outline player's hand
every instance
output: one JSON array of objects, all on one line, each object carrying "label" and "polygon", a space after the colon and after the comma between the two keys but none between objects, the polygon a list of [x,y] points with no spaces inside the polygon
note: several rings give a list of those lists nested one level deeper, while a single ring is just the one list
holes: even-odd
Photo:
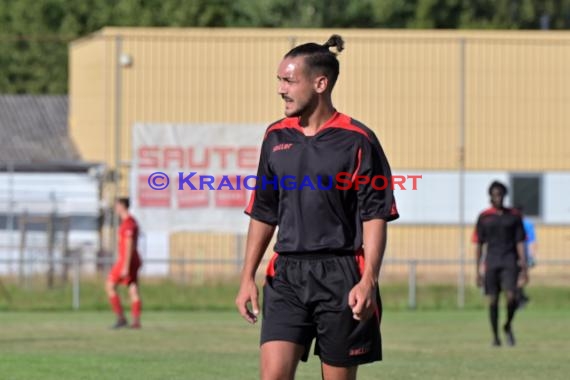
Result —
[{"label": "player's hand", "polygon": [[529,280],[528,271],[526,270],[522,270],[518,278],[518,287],[523,287],[528,284]]},{"label": "player's hand", "polygon": [[353,313],[353,317],[355,320],[364,321],[370,318],[377,308],[376,297],[376,287],[373,281],[370,281],[363,279],[353,287],[349,293],[348,298],[348,304],[351,308]]},{"label": "player's hand", "polygon": [[483,276],[479,273],[477,273],[476,280],[476,286],[479,287],[479,288],[483,286]]},{"label": "player's hand", "polygon": [[[235,303],[239,312],[245,320],[252,324],[256,322],[259,311],[258,294],[259,296],[258,287],[253,279],[248,280],[242,280],[238,294],[236,298]],[[249,308],[249,304],[251,304],[251,309]]]},{"label": "player's hand", "polygon": [[120,277],[123,278],[127,277],[129,272],[128,267],[123,267],[122,271],[121,272]]}]

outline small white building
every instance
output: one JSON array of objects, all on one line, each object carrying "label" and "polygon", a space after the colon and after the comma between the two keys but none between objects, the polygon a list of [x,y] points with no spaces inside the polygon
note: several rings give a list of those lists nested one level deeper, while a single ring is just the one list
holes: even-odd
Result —
[{"label": "small white building", "polygon": [[46,264],[41,262],[49,257],[57,258],[74,253],[88,260],[94,259],[100,249],[101,212],[100,207],[100,175],[102,168],[98,164],[81,162],[67,131],[67,96],[44,96],[10,95],[0,97],[0,274],[13,274],[20,273],[19,259],[39,260],[29,271],[42,271]]}]

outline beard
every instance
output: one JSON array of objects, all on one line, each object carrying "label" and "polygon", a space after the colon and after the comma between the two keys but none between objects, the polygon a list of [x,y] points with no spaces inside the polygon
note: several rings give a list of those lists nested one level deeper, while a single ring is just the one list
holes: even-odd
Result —
[{"label": "beard", "polygon": [[[296,101],[297,106],[294,108],[289,110],[286,108],[284,113],[288,117],[299,117],[310,114],[317,106],[317,102],[316,98],[303,102]],[[285,104],[294,104],[288,102]]]}]

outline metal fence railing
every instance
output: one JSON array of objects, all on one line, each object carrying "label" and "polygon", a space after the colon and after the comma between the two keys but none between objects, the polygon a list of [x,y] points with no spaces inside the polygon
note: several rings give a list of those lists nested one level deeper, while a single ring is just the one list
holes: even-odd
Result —
[{"label": "metal fence railing", "polygon": [[[71,283],[72,292],[70,302],[73,310],[79,310],[81,303],[81,289],[82,279],[94,276],[92,268],[109,268],[114,262],[111,258],[103,258],[92,260],[85,260],[77,256],[70,257],[50,260],[46,258],[38,258],[22,260],[0,259],[0,266],[7,265],[21,265],[38,269],[43,266],[48,267],[65,268],[65,275],[61,278]],[[434,260],[426,259],[384,259],[380,279],[380,283],[390,283],[391,279],[384,279],[394,266],[405,266],[407,275],[407,304],[410,309],[415,309],[418,304],[418,289],[427,283],[432,283],[419,275],[418,268],[449,266],[450,267],[462,265],[460,261],[451,259]],[[240,269],[244,261],[240,258],[232,259],[180,259],[146,259],[144,265],[143,277],[152,278],[170,277],[170,273],[153,273],[152,269],[157,267],[170,268],[177,265],[188,266],[204,265],[229,266]],[[570,266],[570,259],[563,259],[559,260],[547,260],[539,262],[541,267],[555,267],[566,274]],[[463,306],[460,300],[465,299],[465,287],[458,287],[458,308]],[[463,263],[474,271],[474,260]],[[258,271],[258,278],[263,278],[263,262]],[[21,279],[20,286],[27,286],[25,279]]]}]

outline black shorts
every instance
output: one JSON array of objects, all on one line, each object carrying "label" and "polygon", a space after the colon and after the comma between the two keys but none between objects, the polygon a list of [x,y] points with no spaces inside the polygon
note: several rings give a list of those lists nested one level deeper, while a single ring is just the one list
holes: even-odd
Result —
[{"label": "black shorts", "polygon": [[494,267],[488,268],[485,272],[485,294],[490,295],[498,295],[502,291],[516,291],[519,271],[519,267],[506,267]]},{"label": "black shorts", "polygon": [[266,281],[264,287],[263,316],[261,332],[261,344],[270,341],[287,341],[302,345],[306,348],[302,360],[307,361],[313,339],[316,338],[314,354],[319,356],[322,362],[333,366],[346,367],[382,360],[380,327],[381,313],[380,292],[376,289],[378,307],[373,317],[363,322],[354,319],[352,311],[348,304],[348,296],[351,289],[360,280],[363,263],[363,254],[318,254],[274,255],[268,267]]}]

